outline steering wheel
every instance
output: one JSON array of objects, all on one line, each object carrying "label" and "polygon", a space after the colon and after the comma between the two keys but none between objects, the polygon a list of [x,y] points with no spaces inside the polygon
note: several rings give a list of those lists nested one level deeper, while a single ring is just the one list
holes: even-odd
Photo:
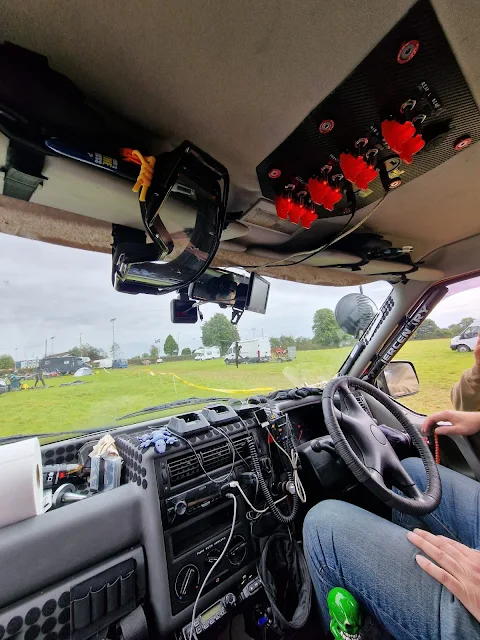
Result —
[{"label": "steering wheel", "polygon": [[[352,377],[344,376],[332,379],[323,390],[322,405],[326,427],[332,439],[336,450],[358,481],[362,483],[375,495],[387,505],[401,512],[413,515],[425,515],[437,508],[441,499],[441,482],[437,466],[427,445],[417,430],[393,401],[385,394],[367,382]],[[425,468],[427,481],[425,493],[421,491],[404,468],[389,441],[373,419],[362,407],[353,393],[354,389],[364,392],[379,401],[405,429],[419,453]],[[334,406],[334,397],[337,393],[340,400],[341,411]],[[406,496],[397,495],[388,485],[394,486],[402,491]]]}]

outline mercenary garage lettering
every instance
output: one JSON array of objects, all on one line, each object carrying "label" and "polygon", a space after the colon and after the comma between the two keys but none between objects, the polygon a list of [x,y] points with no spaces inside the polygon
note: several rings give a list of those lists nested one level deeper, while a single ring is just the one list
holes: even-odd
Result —
[{"label": "mercenary garage lettering", "polygon": [[393,357],[418,327],[418,326],[425,318],[429,311],[426,305],[424,304],[407,323],[396,338],[392,345],[382,355],[380,359],[387,365]]}]

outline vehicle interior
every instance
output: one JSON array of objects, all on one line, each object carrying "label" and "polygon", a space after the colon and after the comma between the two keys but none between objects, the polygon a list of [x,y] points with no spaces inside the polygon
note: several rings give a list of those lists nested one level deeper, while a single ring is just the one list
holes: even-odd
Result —
[{"label": "vehicle interior", "polygon": [[[215,1],[190,3],[32,2],[3,5],[0,37],[0,234],[112,256],[112,272],[98,273],[122,296],[179,292],[171,310],[174,323],[196,322],[204,301],[232,307],[237,323],[244,311],[258,311],[252,290],[270,278],[313,285],[356,287],[387,280],[393,288],[378,312],[360,310],[351,331],[356,343],[335,377],[321,386],[250,395],[234,403],[208,402],[192,411],[186,402],[173,417],[142,417],[128,426],[61,435],[40,443],[43,469],[68,462],[82,469],[102,437],[109,434],[122,462],[94,470],[55,480],[54,504],[45,513],[0,527],[0,639],[177,638],[322,638],[314,594],[300,598],[301,586],[278,598],[277,605],[288,625],[282,627],[272,610],[272,582],[286,580],[263,563],[265,542],[278,532],[291,540],[291,554],[301,548],[303,520],[311,507],[328,497],[351,502],[390,520],[392,507],[419,514],[432,512],[440,499],[437,488],[425,493],[402,476],[401,458],[421,456],[429,478],[435,476],[435,441],[422,439],[419,429],[425,418],[402,402],[419,385],[414,368],[395,355],[455,283],[480,276],[480,146],[479,4],[465,0],[401,0],[393,4],[370,0],[360,3]],[[475,437],[442,439],[442,464],[480,481],[480,445]],[[380,424],[400,434],[385,454],[378,440],[385,440]]]}]

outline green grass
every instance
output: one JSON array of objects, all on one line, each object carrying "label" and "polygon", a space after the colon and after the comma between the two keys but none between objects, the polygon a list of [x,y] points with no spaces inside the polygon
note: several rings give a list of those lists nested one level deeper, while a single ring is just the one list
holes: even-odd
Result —
[{"label": "green grass", "polygon": [[[72,376],[56,379],[46,379],[47,389],[14,392],[0,396],[0,435],[46,432],[96,427],[115,423],[115,418],[144,407],[190,397],[228,396],[241,397],[252,394],[233,391],[261,388],[281,389],[329,380],[337,371],[350,349],[344,348],[298,353],[298,359],[290,363],[274,363],[228,366],[221,360],[203,362],[187,361],[152,365],[149,370],[144,367],[132,367],[122,370],[100,371],[94,376],[83,378],[87,384],[60,388],[60,384],[75,380]],[[414,361],[420,380],[421,393],[405,399],[405,404],[419,411],[426,413],[450,407],[449,389],[459,378],[462,371],[472,365],[472,354],[458,354],[449,350],[449,340],[412,341],[403,348],[400,357]],[[220,390],[214,391],[192,387],[172,377],[171,372],[194,384]],[[161,414],[179,413],[177,408]]]}]

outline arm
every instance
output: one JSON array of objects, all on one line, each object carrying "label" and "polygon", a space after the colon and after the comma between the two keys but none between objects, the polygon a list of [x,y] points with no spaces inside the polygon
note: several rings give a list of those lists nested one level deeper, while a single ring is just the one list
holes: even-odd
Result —
[{"label": "arm", "polygon": [[459,411],[480,411],[480,333],[474,350],[475,362],[472,368],[463,373],[459,382],[455,384],[451,391],[451,398],[454,408]]},{"label": "arm", "polygon": [[[469,436],[480,432],[480,412],[467,412],[448,410],[447,410],[430,415],[425,421],[422,426],[422,433],[429,434],[434,428],[437,435],[456,435]],[[452,424],[435,427],[434,426],[440,422],[448,422]]]}]

